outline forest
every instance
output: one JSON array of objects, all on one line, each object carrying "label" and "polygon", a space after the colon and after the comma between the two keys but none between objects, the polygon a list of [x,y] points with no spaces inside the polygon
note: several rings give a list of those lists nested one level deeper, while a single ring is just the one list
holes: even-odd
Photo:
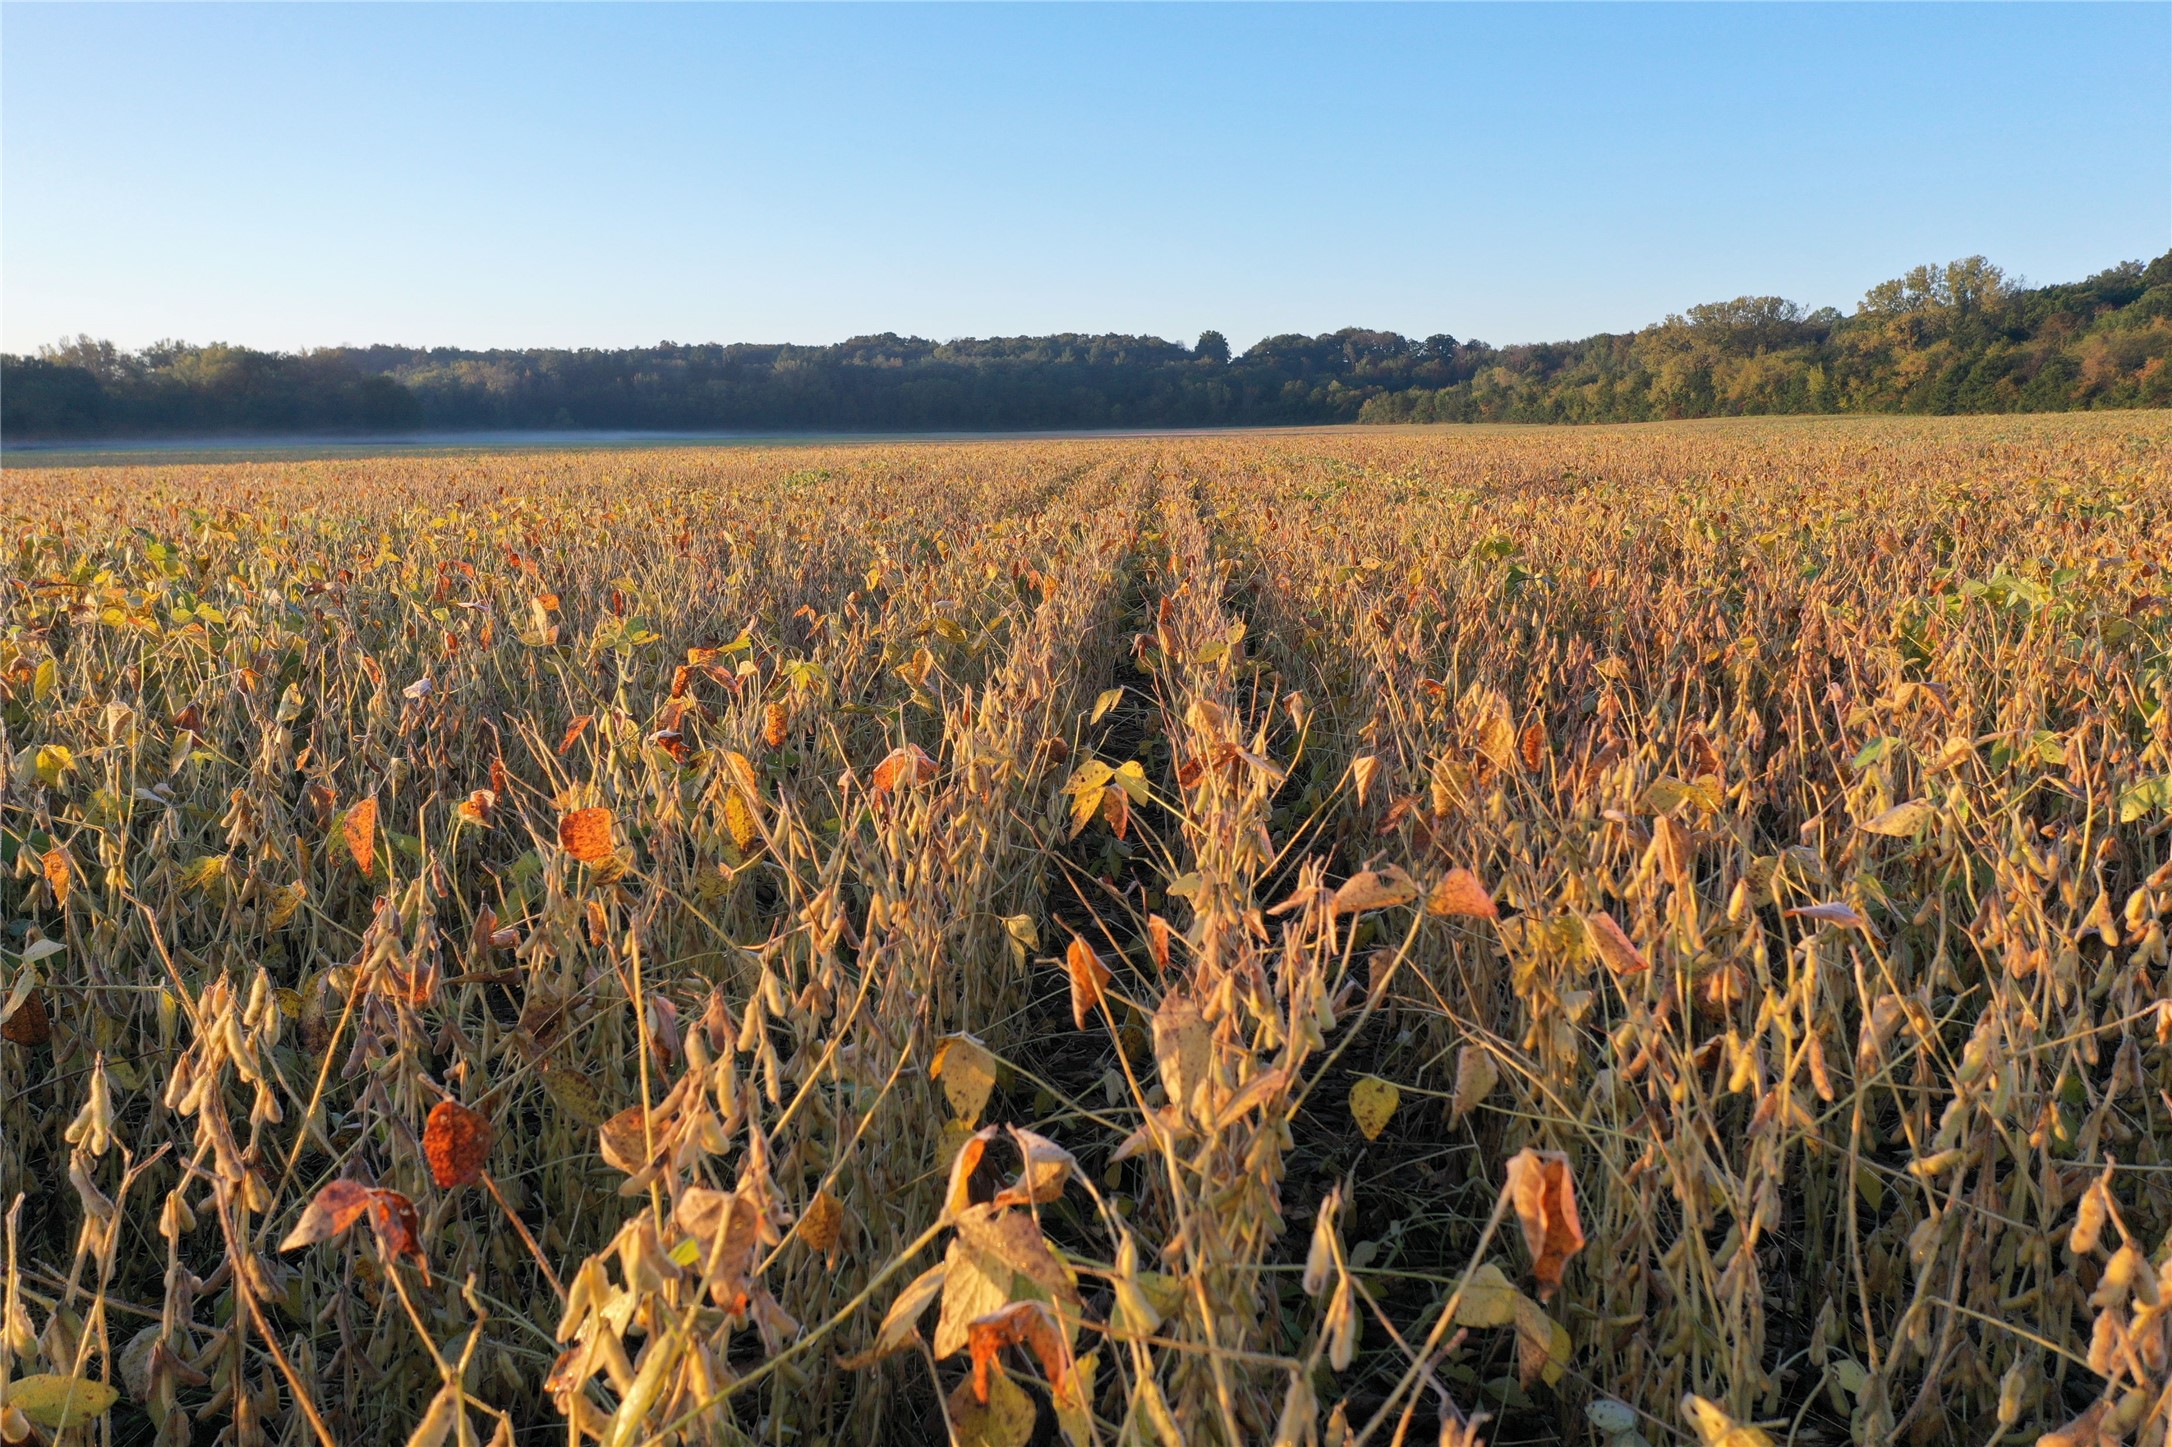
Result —
[{"label": "forest", "polygon": [[829,345],[674,343],[627,349],[472,350],[374,345],[278,353],[219,343],[159,342],[134,353],[86,336],[0,360],[0,437],[10,441],[103,437],[513,429],[922,431],[1180,427],[1358,422],[1611,422],[1770,414],[2035,412],[2172,405],[2172,251],[2148,263],[2126,261],[2077,283],[2024,286],[1980,256],[1920,267],[1871,289],[1851,313],[1761,296],[1697,305],[1632,333],[1601,333],[1577,341],[1511,345],[1357,328],[1267,337],[1239,355],[1213,330],[1189,346],[1155,337],[1080,334],[938,341],[885,333]]}]

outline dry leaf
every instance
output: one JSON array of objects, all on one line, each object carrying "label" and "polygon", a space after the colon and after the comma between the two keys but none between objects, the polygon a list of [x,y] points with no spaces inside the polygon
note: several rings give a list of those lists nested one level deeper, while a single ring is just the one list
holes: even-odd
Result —
[{"label": "dry leaf", "polygon": [[45,852],[41,860],[42,871],[50,889],[57,907],[65,908],[71,889],[73,872],[70,857],[65,847],[56,845]]},{"label": "dry leaf", "polygon": [[1805,919],[1842,928],[1854,928],[1876,937],[1868,921],[1850,906],[1840,902],[1826,902],[1783,910],[1784,917]]},{"label": "dry leaf", "polygon": [[1467,1043],[1459,1048],[1452,1101],[1449,1117],[1451,1123],[1459,1121],[1488,1097],[1498,1082],[1498,1069],[1490,1049],[1475,1043]]},{"label": "dry leaf", "polygon": [[844,1211],[841,1203],[827,1191],[819,1191],[809,1204],[798,1222],[799,1239],[816,1253],[826,1255],[832,1252],[839,1241],[844,1223]]},{"label": "dry leaf", "polygon": [[49,1041],[52,1033],[50,1019],[40,990],[32,988],[23,994],[13,1010],[0,1024],[0,1038],[25,1047],[41,1046]]},{"label": "dry leaf", "polygon": [[1404,904],[1417,896],[1417,884],[1399,866],[1391,865],[1381,871],[1366,870],[1350,877],[1335,892],[1330,903],[1330,912],[1336,915],[1352,914]]},{"label": "dry leaf", "polygon": [[1523,730],[1519,739],[1519,754],[1528,772],[1537,772],[1543,764],[1548,746],[1547,733],[1542,723],[1534,721]]},{"label": "dry leaf", "polygon": [[562,847],[579,862],[591,866],[604,863],[614,857],[612,833],[613,817],[610,809],[602,807],[588,807],[563,815],[559,823],[559,838]]},{"label": "dry leaf", "polygon": [[1367,754],[1353,759],[1350,767],[1357,803],[1360,808],[1364,806],[1370,788],[1379,771],[1380,761],[1375,755]]},{"label": "dry leaf", "polygon": [[424,1151],[435,1183],[444,1190],[473,1184],[480,1176],[489,1155],[493,1131],[487,1116],[447,1098],[433,1107],[427,1119],[423,1139]]},{"label": "dry leaf", "polygon": [[1579,1218],[1568,1160],[1564,1154],[1525,1148],[1507,1162],[1507,1188],[1533,1262],[1533,1273],[1539,1285],[1539,1300],[1546,1301],[1559,1288],[1567,1261],[1581,1250],[1586,1242]]},{"label": "dry leaf", "polygon": [[996,1060],[976,1037],[961,1032],[942,1038],[929,1067],[930,1076],[939,1079],[954,1115],[970,1127],[977,1123],[996,1082]]},{"label": "dry leaf", "polygon": [[871,777],[871,787],[875,794],[888,794],[901,787],[908,787],[932,781],[939,770],[936,762],[917,746],[908,744],[895,749],[878,764]]},{"label": "dry leaf", "polygon": [[1093,949],[1083,938],[1074,935],[1066,953],[1066,965],[1069,981],[1072,1012],[1076,1028],[1084,1030],[1089,1013],[1104,1002],[1104,988],[1112,978],[1109,970],[1102,965]]},{"label": "dry leaf", "polygon": [[372,874],[378,806],[375,796],[360,801],[348,811],[343,821],[342,832],[349,851],[358,869],[366,877]]},{"label": "dry leaf", "polygon": [[975,1398],[984,1404],[988,1401],[990,1371],[1000,1375],[999,1353],[1008,1346],[1026,1346],[1035,1354],[1051,1387],[1060,1385],[1068,1373],[1070,1355],[1066,1336],[1050,1308],[1043,1302],[1029,1300],[1013,1302],[968,1323],[968,1344],[972,1365],[972,1385]]},{"label": "dry leaf", "polygon": [[1593,943],[1604,962],[1617,976],[1644,972],[1650,968],[1649,963],[1611,915],[1605,912],[1596,912],[1584,916]]},{"label": "dry leaf", "polygon": [[1454,868],[1441,878],[1427,899],[1427,910],[1433,914],[1498,920],[1498,910],[1491,893],[1475,873],[1465,868]]},{"label": "dry leaf", "polygon": [[1687,890],[1691,885],[1695,859],[1695,842],[1691,833],[1670,814],[1662,814],[1653,819],[1654,843],[1663,873],[1669,884],[1678,890]]}]

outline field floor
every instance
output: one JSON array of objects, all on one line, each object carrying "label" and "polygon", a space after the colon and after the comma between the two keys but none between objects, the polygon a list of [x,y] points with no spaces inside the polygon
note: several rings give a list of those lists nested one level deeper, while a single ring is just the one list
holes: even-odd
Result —
[{"label": "field floor", "polygon": [[0,1441],[120,1444],[1212,1444],[2165,1443],[2172,1391],[2172,416],[2094,416],[681,448],[10,469],[0,490]]}]

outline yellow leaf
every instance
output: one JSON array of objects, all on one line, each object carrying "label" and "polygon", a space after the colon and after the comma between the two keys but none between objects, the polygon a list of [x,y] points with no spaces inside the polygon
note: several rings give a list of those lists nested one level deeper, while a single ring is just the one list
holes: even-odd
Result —
[{"label": "yellow leaf", "polygon": [[52,1374],[39,1374],[21,1378],[10,1384],[7,1390],[8,1404],[20,1411],[38,1425],[54,1431],[63,1431],[84,1426],[105,1412],[119,1396],[116,1389],[107,1384],[77,1377]]},{"label": "yellow leaf", "polygon": [[1517,1336],[1518,1380],[1527,1387],[1534,1378],[1553,1386],[1563,1376],[1567,1361],[1573,1350],[1573,1343],[1566,1329],[1547,1315],[1538,1303],[1519,1293],[1513,1307]]},{"label": "yellow leaf", "polygon": [[57,664],[55,659],[47,657],[38,664],[34,676],[33,689],[34,701],[42,702],[51,695],[57,684]]},{"label": "yellow leaf", "polygon": [[1032,1439],[1038,1410],[1032,1397],[1007,1376],[997,1372],[988,1377],[988,1401],[985,1406],[975,1398],[973,1377],[968,1376],[951,1395],[948,1405],[955,1438],[960,1447],[1022,1447]]},{"label": "yellow leaf", "polygon": [[1480,1329],[1509,1325],[1517,1319],[1517,1303],[1524,1298],[1499,1267],[1489,1262],[1479,1267],[1465,1285],[1457,1299],[1455,1325]]},{"label": "yellow leaf", "polygon": [[1701,1447],[1773,1447],[1772,1438],[1763,1430],[1738,1422],[1717,1404],[1694,1394],[1687,1394],[1682,1401],[1681,1408],[1685,1417],[1696,1430]]},{"label": "yellow leaf", "polygon": [[1937,814],[1936,806],[1924,800],[1915,800],[1891,807],[1859,826],[1863,831],[1889,837],[1914,838]]},{"label": "yellow leaf", "polygon": [[584,1125],[590,1127],[602,1126],[607,1117],[595,1088],[583,1074],[561,1067],[551,1066],[542,1070],[541,1079],[546,1090],[557,1103]]},{"label": "yellow leaf", "polygon": [[1368,1140],[1377,1140],[1400,1103],[1400,1090],[1395,1084],[1367,1074],[1352,1086],[1349,1096],[1349,1109],[1359,1128]]},{"label": "yellow leaf", "polygon": [[752,849],[759,839],[757,822],[751,809],[740,792],[735,790],[727,795],[723,809],[726,826],[736,847],[743,853]]},{"label": "yellow leaf", "polygon": [[996,1063],[994,1058],[976,1038],[968,1034],[960,1033],[942,1038],[930,1067],[930,1076],[941,1080],[945,1095],[956,1118],[968,1127],[977,1124],[996,1082]]}]

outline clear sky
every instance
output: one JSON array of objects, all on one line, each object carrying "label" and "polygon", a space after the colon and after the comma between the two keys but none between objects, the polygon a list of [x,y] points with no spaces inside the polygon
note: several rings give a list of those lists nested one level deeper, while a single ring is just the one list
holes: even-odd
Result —
[{"label": "clear sky", "polygon": [[343,343],[614,346],[671,341],[826,341],[882,330],[936,337],[1074,331],[1146,332],[1184,340],[1215,326],[1240,349],[1263,334],[1362,325],[1507,343],[1630,329],[1695,302],[1761,292],[1841,307],[1911,264],[1979,252],[2035,281],[2065,280],[2172,247],[2172,5],[892,6],[48,5],[9,1],[0,7],[0,345],[15,352],[82,331],[133,347],[164,337],[286,348]]}]

